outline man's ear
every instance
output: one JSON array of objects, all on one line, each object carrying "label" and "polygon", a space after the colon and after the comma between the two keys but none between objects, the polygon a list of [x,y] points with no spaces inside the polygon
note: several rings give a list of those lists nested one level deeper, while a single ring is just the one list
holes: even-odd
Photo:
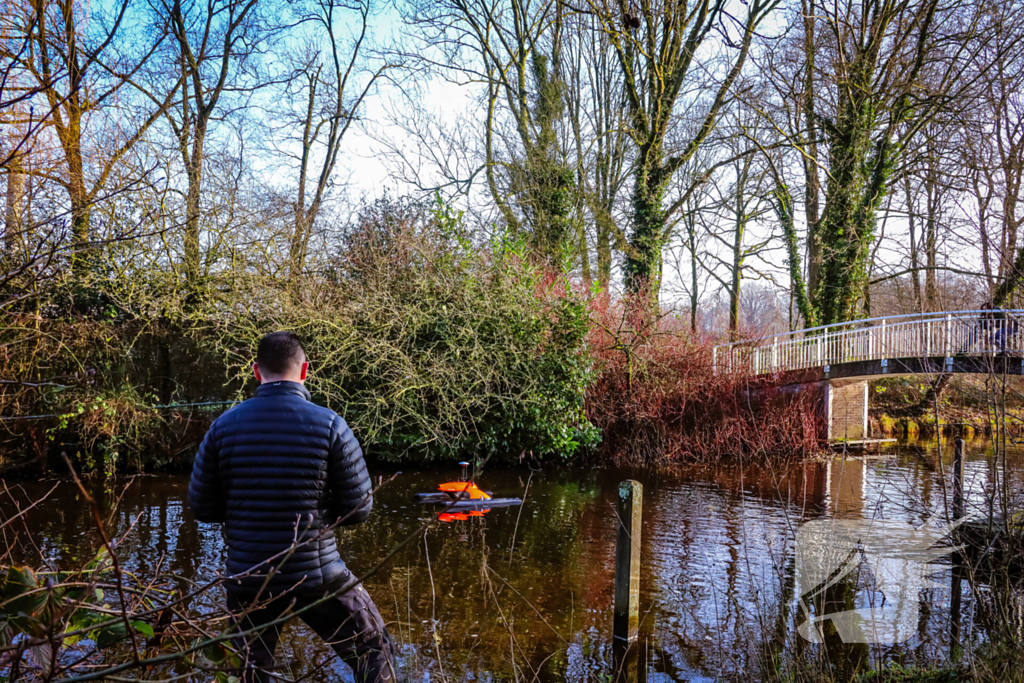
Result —
[{"label": "man's ear", "polygon": [[300,381],[305,381],[307,377],[308,369],[308,365],[309,367],[308,361],[303,361],[300,372]]},{"label": "man's ear", "polygon": [[253,363],[253,372],[255,377],[258,381],[262,383],[262,377],[257,363]]}]

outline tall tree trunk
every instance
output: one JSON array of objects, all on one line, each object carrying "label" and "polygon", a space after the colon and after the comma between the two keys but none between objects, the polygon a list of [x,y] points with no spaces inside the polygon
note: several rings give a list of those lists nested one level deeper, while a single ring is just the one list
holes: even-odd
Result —
[{"label": "tall tree trunk", "polygon": [[585,223],[581,220],[578,227],[579,233],[579,247],[581,267],[581,274],[585,284],[589,286],[592,280],[589,252]]},{"label": "tall tree trunk", "polygon": [[926,264],[925,281],[925,302],[928,311],[935,311],[940,310],[939,296],[937,282],[937,245],[939,189],[933,179],[929,178],[927,182],[927,214],[924,229],[924,244]]},{"label": "tall tree trunk", "polygon": [[743,181],[748,170],[744,168],[737,180],[735,202],[735,221],[734,238],[732,248],[732,260],[730,294],[729,327],[730,341],[735,341],[737,337],[739,319],[740,299],[740,291],[743,263],[743,242],[746,224],[746,213],[743,199],[744,187]]},{"label": "tall tree trunk", "polygon": [[186,221],[184,239],[184,263],[186,282],[190,290],[195,291],[202,277],[202,262],[200,242],[200,230],[201,208],[200,197],[202,184],[206,125],[204,118],[201,114],[197,119],[191,152],[186,171],[188,183],[186,202]]},{"label": "tall tree trunk", "polygon": [[[68,70],[63,79],[51,74],[48,60],[44,62],[44,79],[56,81],[67,79],[68,87],[66,96],[60,101],[58,92],[47,90],[48,100],[53,110],[53,122],[67,167],[66,187],[69,197],[73,253],[72,266],[77,271],[83,270],[87,262],[83,252],[91,239],[90,212],[91,197],[86,185],[82,143],[82,121],[85,93],[81,91],[84,75],[80,60],[74,3],[69,2],[60,6],[63,25],[63,33],[60,48],[65,53],[63,66]],[[46,12],[45,5],[37,0],[36,7],[37,16],[40,22],[39,37],[41,55],[58,46],[56,41],[51,45],[45,31]]]},{"label": "tall tree trunk", "polygon": [[69,169],[68,186],[71,209],[72,229],[73,238],[76,248],[82,248],[91,240],[90,213],[90,205],[89,194],[86,188],[84,174],[84,164],[81,149],[77,139],[72,144],[68,154]]},{"label": "tall tree trunk", "polygon": [[289,268],[291,277],[295,278],[301,271],[304,265],[303,245],[307,239],[306,234],[309,229],[310,217],[306,211],[306,186],[308,178],[312,144],[313,144],[311,133],[314,123],[316,96],[320,69],[305,72],[307,84],[307,99],[305,116],[303,120],[302,153],[300,161],[296,203],[294,209],[294,227],[289,252]]},{"label": "tall tree trunk", "polygon": [[816,291],[819,285],[819,276],[821,260],[821,247],[819,231],[821,185],[819,175],[819,157],[817,141],[818,132],[814,104],[814,70],[816,54],[815,39],[815,11],[814,0],[802,0],[802,6],[804,29],[804,53],[805,57],[803,95],[803,106],[804,120],[807,131],[807,154],[803,156],[805,183],[805,193],[804,204],[807,229],[807,278],[809,291]]},{"label": "tall tree trunk", "polygon": [[787,185],[783,181],[777,171],[773,168],[776,186],[772,193],[775,201],[775,208],[776,214],[782,226],[785,240],[792,295],[796,299],[797,308],[803,319],[804,328],[817,327],[817,313],[808,295],[808,288],[805,284],[801,270],[796,230],[794,223],[793,203],[792,196]]},{"label": "tall tree trunk", "polygon": [[911,284],[915,310],[923,311],[922,292],[921,293],[919,252],[916,225],[916,209],[913,196],[911,179],[908,175],[905,179],[905,189],[908,220],[910,257],[911,263]]},{"label": "tall tree trunk", "polygon": [[[1017,163],[1008,163],[1005,173],[1006,185],[1003,201],[1003,218],[1005,229],[1007,248],[1006,253],[1013,255],[1018,251],[1018,233],[1021,222],[1017,214],[1017,209],[1021,187],[1021,180],[1024,175],[1024,165]],[[1019,257],[1015,262],[1011,262],[1007,270],[1003,273],[1004,277],[1016,279],[1024,278],[1024,274],[1021,270],[1022,263]],[[1009,299],[1012,292],[1007,292],[1003,299]],[[1024,247],[1020,250],[1024,254]]]},{"label": "tall tree trunk", "polygon": [[1004,278],[1012,277],[1015,268],[1014,263],[1018,242],[1018,222],[1015,216],[1017,199],[1013,195],[1011,188],[1007,188],[1003,198],[1003,219],[1004,225],[1002,254],[999,267],[999,274]]},{"label": "tall tree trunk", "polygon": [[603,209],[601,214],[595,216],[595,224],[597,232],[597,260],[598,280],[601,288],[607,290],[610,284],[612,259],[611,244],[611,217],[603,215]]},{"label": "tall tree trunk", "polygon": [[77,91],[69,97],[64,107],[64,117],[55,115],[55,126],[67,166],[67,178],[65,183],[69,198],[73,254],[72,259],[73,268],[80,273],[89,261],[84,253],[91,238],[91,198],[86,184],[83,154],[81,144],[81,118],[82,114]]},{"label": "tall tree trunk", "polygon": [[613,166],[618,168],[618,162],[612,149],[603,135],[598,141],[598,150],[595,162],[596,195],[591,208],[595,220],[598,279],[601,287],[607,291],[610,285],[612,261],[612,238],[615,227],[613,215],[616,183],[613,179]]},{"label": "tall tree trunk", "polygon": [[25,242],[23,217],[24,213],[26,194],[26,177],[20,155],[15,155],[7,165],[7,183],[5,209],[5,242],[4,247],[9,257],[22,253]]},{"label": "tall tree trunk", "polygon": [[510,233],[513,237],[518,236],[520,227],[518,219],[505,200],[497,185],[494,169],[497,163],[494,154],[494,129],[496,101],[498,96],[493,80],[488,81],[488,102],[485,132],[485,175],[490,193],[493,200],[500,211]]},{"label": "tall tree trunk", "polygon": [[697,321],[699,297],[698,286],[698,266],[696,236],[696,220],[692,211],[687,213],[685,219],[687,227],[687,240],[690,253],[691,278],[690,297],[690,320],[691,332],[695,334],[697,331]]},{"label": "tall tree trunk", "polygon": [[[866,259],[874,233],[877,208],[883,196],[891,165],[887,140],[872,145],[870,129],[862,118],[869,115],[867,111],[852,111],[845,127],[831,142],[832,163],[826,207],[821,221],[822,257],[821,281],[815,293],[815,303],[820,315],[819,324],[831,324],[856,319],[858,312],[857,307],[866,286]],[[874,152],[867,151],[874,145]]]},{"label": "tall tree trunk", "polygon": [[980,238],[981,242],[982,262],[987,284],[988,297],[991,298],[996,288],[991,259],[991,239],[989,231],[989,204],[991,200],[991,183],[986,184],[986,191],[982,191],[979,176],[981,172],[979,169],[972,169],[972,184],[978,204],[977,218]]},{"label": "tall tree trunk", "polygon": [[661,162],[661,149],[650,146],[641,150],[637,168],[632,203],[632,213],[633,227],[624,264],[626,290],[633,293],[647,292],[652,306],[656,306],[660,287],[662,247],[666,224],[663,202],[666,182]]},{"label": "tall tree trunk", "polygon": [[290,277],[295,278],[302,272],[308,247],[309,236],[311,231],[311,219],[307,212],[297,208],[295,212],[294,225],[289,251]]}]

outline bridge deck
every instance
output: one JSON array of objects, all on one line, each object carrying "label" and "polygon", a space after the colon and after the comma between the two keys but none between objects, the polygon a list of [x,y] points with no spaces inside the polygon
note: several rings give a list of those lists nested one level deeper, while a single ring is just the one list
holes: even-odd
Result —
[{"label": "bridge deck", "polygon": [[824,326],[716,346],[714,352],[716,370],[720,372],[742,372],[758,375],[781,375],[780,380],[785,384],[903,374],[933,374],[952,372],[1022,374],[1024,349],[1024,310],[975,310],[907,315],[854,321],[840,325]]}]

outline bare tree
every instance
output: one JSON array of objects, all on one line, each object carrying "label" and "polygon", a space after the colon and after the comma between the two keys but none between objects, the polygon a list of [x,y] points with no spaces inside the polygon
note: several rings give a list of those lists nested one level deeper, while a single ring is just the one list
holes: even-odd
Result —
[{"label": "bare tree", "polygon": [[[748,261],[763,254],[775,241],[775,235],[770,232],[751,240],[749,229],[772,210],[769,201],[769,175],[754,150],[735,160],[729,167],[730,175],[713,183],[710,193],[713,203],[701,212],[700,220],[709,236],[720,245],[721,249],[709,251],[705,257],[713,263],[707,270],[728,294],[729,308],[728,330],[731,339],[735,339],[740,325],[741,284],[743,280],[752,277],[747,273],[754,272],[753,280],[764,278]],[[724,268],[725,276],[719,274],[719,268]]]},{"label": "bare tree", "polygon": [[536,255],[557,266],[564,248],[578,242],[578,184],[568,155],[565,87],[566,81],[564,52],[568,10],[564,0],[490,0],[472,3],[449,0],[414,3],[414,22],[429,52],[421,56],[453,80],[480,84],[483,91],[483,169],[490,196],[511,234],[525,233]]},{"label": "bare tree", "polygon": [[[940,276],[939,250],[942,243],[952,232],[948,226],[954,206],[952,194],[958,190],[962,178],[957,160],[951,158],[953,151],[942,139],[950,136],[952,126],[935,123],[921,131],[917,154],[907,161],[903,184],[906,202],[910,272],[916,311],[940,311],[943,305],[940,299],[938,280]],[[922,292],[921,283],[922,270],[924,274],[924,287]]]},{"label": "bare tree", "polygon": [[[582,13],[573,16],[565,41],[566,100],[572,132],[579,202],[578,216],[589,215],[589,220],[579,221],[584,229],[580,248],[584,258],[588,250],[586,225],[592,224],[597,261],[597,281],[606,292],[610,286],[614,248],[620,249],[625,242],[625,234],[619,224],[618,201],[628,174],[628,138],[626,127],[628,115],[621,75],[607,37],[593,14]],[[589,273],[585,269],[584,277],[589,280]]]},{"label": "bare tree", "polygon": [[[340,2],[336,0],[317,0],[303,18],[311,31],[304,51],[293,67],[284,84],[284,101],[293,104],[279,129],[285,144],[275,144],[278,153],[293,158],[297,164],[298,177],[294,207],[294,225],[290,240],[289,255],[290,268],[293,275],[302,269],[306,260],[312,229],[334,180],[334,173],[345,137],[380,79],[400,65],[386,55],[374,54],[370,39],[370,23],[375,8],[370,1]],[[297,152],[290,151],[294,142]]]},{"label": "bare tree", "polygon": [[[801,103],[806,127],[797,134],[785,134],[805,162],[805,203],[807,219],[808,293],[820,325],[855,317],[868,280],[867,262],[875,235],[876,213],[905,152],[922,129],[970,87],[969,79],[962,77],[966,64],[986,40],[977,34],[981,14],[977,5],[945,5],[936,0],[918,2],[881,0],[864,3],[820,4],[807,0],[802,18],[803,35],[795,47],[803,58],[778,62],[787,65],[776,86],[785,100]],[[819,169],[827,169],[823,206],[818,216]]]},{"label": "bare tree", "polygon": [[[127,18],[135,10],[130,0],[123,0],[110,5],[90,6],[85,20],[86,7],[78,0],[61,0],[52,3],[39,0],[29,0],[5,4],[3,38],[0,42],[0,56],[13,67],[4,78],[15,77],[23,89],[21,96],[22,123],[31,134],[42,133],[41,123],[54,134],[62,156],[60,173],[45,177],[60,184],[68,194],[74,250],[81,252],[91,240],[90,210],[98,197],[111,189],[106,186],[115,170],[170,104],[178,85],[173,83],[158,97],[135,113],[124,106],[122,95],[167,36],[164,23],[158,21],[146,31],[132,33],[126,28]],[[18,164],[25,158],[16,152],[8,160]]]},{"label": "bare tree", "polygon": [[1024,29],[1019,12],[1000,3],[992,3],[988,10],[995,17],[989,30],[991,41],[975,56],[969,70],[979,80],[973,107],[965,108],[963,134],[955,139],[968,175],[968,192],[976,212],[981,246],[981,258],[993,300],[999,305],[1008,298],[1023,279],[1024,251],[1018,252],[1020,227],[1024,221],[1024,100],[1019,84],[1024,75]]},{"label": "bare tree", "polygon": [[249,94],[261,84],[255,73],[255,63],[268,33],[267,20],[256,15],[257,0],[209,0],[204,4],[179,0],[161,0],[161,9],[170,18],[174,65],[183,84],[181,95],[167,111],[165,117],[172,129],[186,175],[183,267],[187,286],[194,293],[204,273],[200,236],[201,222],[201,195],[208,137],[214,114],[226,94]]},{"label": "bare tree", "polygon": [[[668,215],[685,201],[685,195],[666,211],[664,194],[675,173],[690,162],[715,128],[729,100],[730,93],[745,64],[756,29],[778,4],[778,0],[755,0],[749,3],[744,21],[734,20],[724,0],[700,0],[694,4],[643,0],[633,14],[633,5],[621,0],[590,0],[589,6],[597,14],[611,42],[621,68],[630,117],[630,133],[635,146],[634,177],[629,244],[625,260],[626,287],[633,292],[648,290],[656,300],[661,281],[662,251],[668,239]],[[710,92],[709,98],[689,107],[692,120],[681,119],[678,109],[687,93]],[[708,75],[716,72],[726,74],[719,81]],[[707,61],[716,61],[715,69],[706,66]]]},{"label": "bare tree", "polygon": [[688,301],[690,329],[695,335],[698,330],[700,309],[703,295],[707,293],[711,276],[705,265],[707,260],[709,235],[701,219],[705,211],[705,205],[709,200],[706,194],[707,186],[700,191],[692,193],[688,199],[686,204],[678,213],[678,224],[675,229],[680,239],[678,245],[671,245],[669,252],[675,261],[676,279]]}]

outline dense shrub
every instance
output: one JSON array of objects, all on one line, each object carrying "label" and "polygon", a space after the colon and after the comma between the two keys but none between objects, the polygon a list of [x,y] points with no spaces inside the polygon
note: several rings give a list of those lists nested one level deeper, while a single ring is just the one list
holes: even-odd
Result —
[{"label": "dense shrub", "polygon": [[309,386],[315,397],[347,417],[372,456],[392,460],[416,461],[474,455],[510,460],[527,455],[565,457],[597,441],[597,434],[584,415],[583,397],[592,377],[588,340],[588,298],[563,278],[532,264],[524,244],[500,235],[481,247],[470,242],[460,214],[439,203],[428,209],[411,203],[383,200],[369,207],[346,237],[343,247],[322,272],[302,279],[301,287],[284,280],[252,280],[251,305],[214,318],[203,337],[216,340],[229,365],[245,376],[259,337],[274,329],[293,329],[305,340],[311,364]]},{"label": "dense shrub", "polygon": [[371,457],[399,461],[479,456],[511,461],[525,457],[561,459],[584,451],[612,461],[706,460],[739,455],[782,457],[812,454],[820,445],[809,399],[783,397],[747,378],[715,374],[709,348],[670,317],[659,319],[602,304],[551,267],[549,258],[534,259],[525,243],[500,233],[484,244],[471,242],[460,214],[445,205],[384,200],[368,206],[343,236],[335,254],[319,253],[305,273],[251,268],[212,273],[199,298],[177,290],[170,275],[158,269],[129,283],[105,277],[53,289],[31,312],[8,313],[0,337],[0,377],[19,379],[0,384],[1,471],[30,462],[58,462],[65,451],[83,469],[118,470],[187,465],[205,428],[227,400],[244,400],[255,386],[250,367],[258,340],[270,330],[293,329],[305,339],[312,368],[308,384],[316,399],[347,417]]},{"label": "dense shrub", "polygon": [[709,461],[734,457],[753,457],[763,459],[784,459],[814,455],[822,449],[818,419],[810,393],[783,393],[749,377],[714,372],[711,344],[695,337],[672,316],[655,319],[635,315],[622,305],[595,307],[592,343],[599,374],[587,393],[587,414],[602,433],[602,455],[617,462]]},{"label": "dense shrub", "polygon": [[8,314],[0,343],[0,373],[25,381],[0,384],[0,408],[5,419],[0,472],[28,464],[57,464],[66,452],[81,469],[126,470],[165,465],[186,467],[202,430],[223,406],[166,408],[167,404],[212,402],[245,398],[254,385],[249,368],[260,336],[275,329],[295,329],[306,341],[313,369],[309,384],[315,398],[346,416],[373,457],[403,461],[476,455],[508,460],[523,457],[567,457],[597,442],[597,433],[584,416],[583,396],[592,379],[587,292],[573,290],[569,280],[532,261],[524,243],[499,235],[485,245],[471,242],[460,215],[439,203],[433,206],[385,200],[368,207],[348,232],[337,254],[319,254],[313,270],[284,277],[254,269],[213,273],[201,297],[189,299],[173,288],[165,272],[151,272],[129,286],[117,279],[93,278],[55,287],[38,300],[36,313]]},{"label": "dense shrub", "polygon": [[5,318],[7,325],[0,330],[0,377],[17,378],[0,382],[0,473],[61,462],[63,452],[85,470],[125,471],[160,465],[183,466],[190,462],[193,439],[211,420],[210,411],[158,409],[154,406],[181,400],[215,400],[233,392],[231,385],[225,385],[223,367],[204,355],[178,330],[110,306],[92,315],[57,305],[61,292],[50,300],[43,314],[9,313]]}]

